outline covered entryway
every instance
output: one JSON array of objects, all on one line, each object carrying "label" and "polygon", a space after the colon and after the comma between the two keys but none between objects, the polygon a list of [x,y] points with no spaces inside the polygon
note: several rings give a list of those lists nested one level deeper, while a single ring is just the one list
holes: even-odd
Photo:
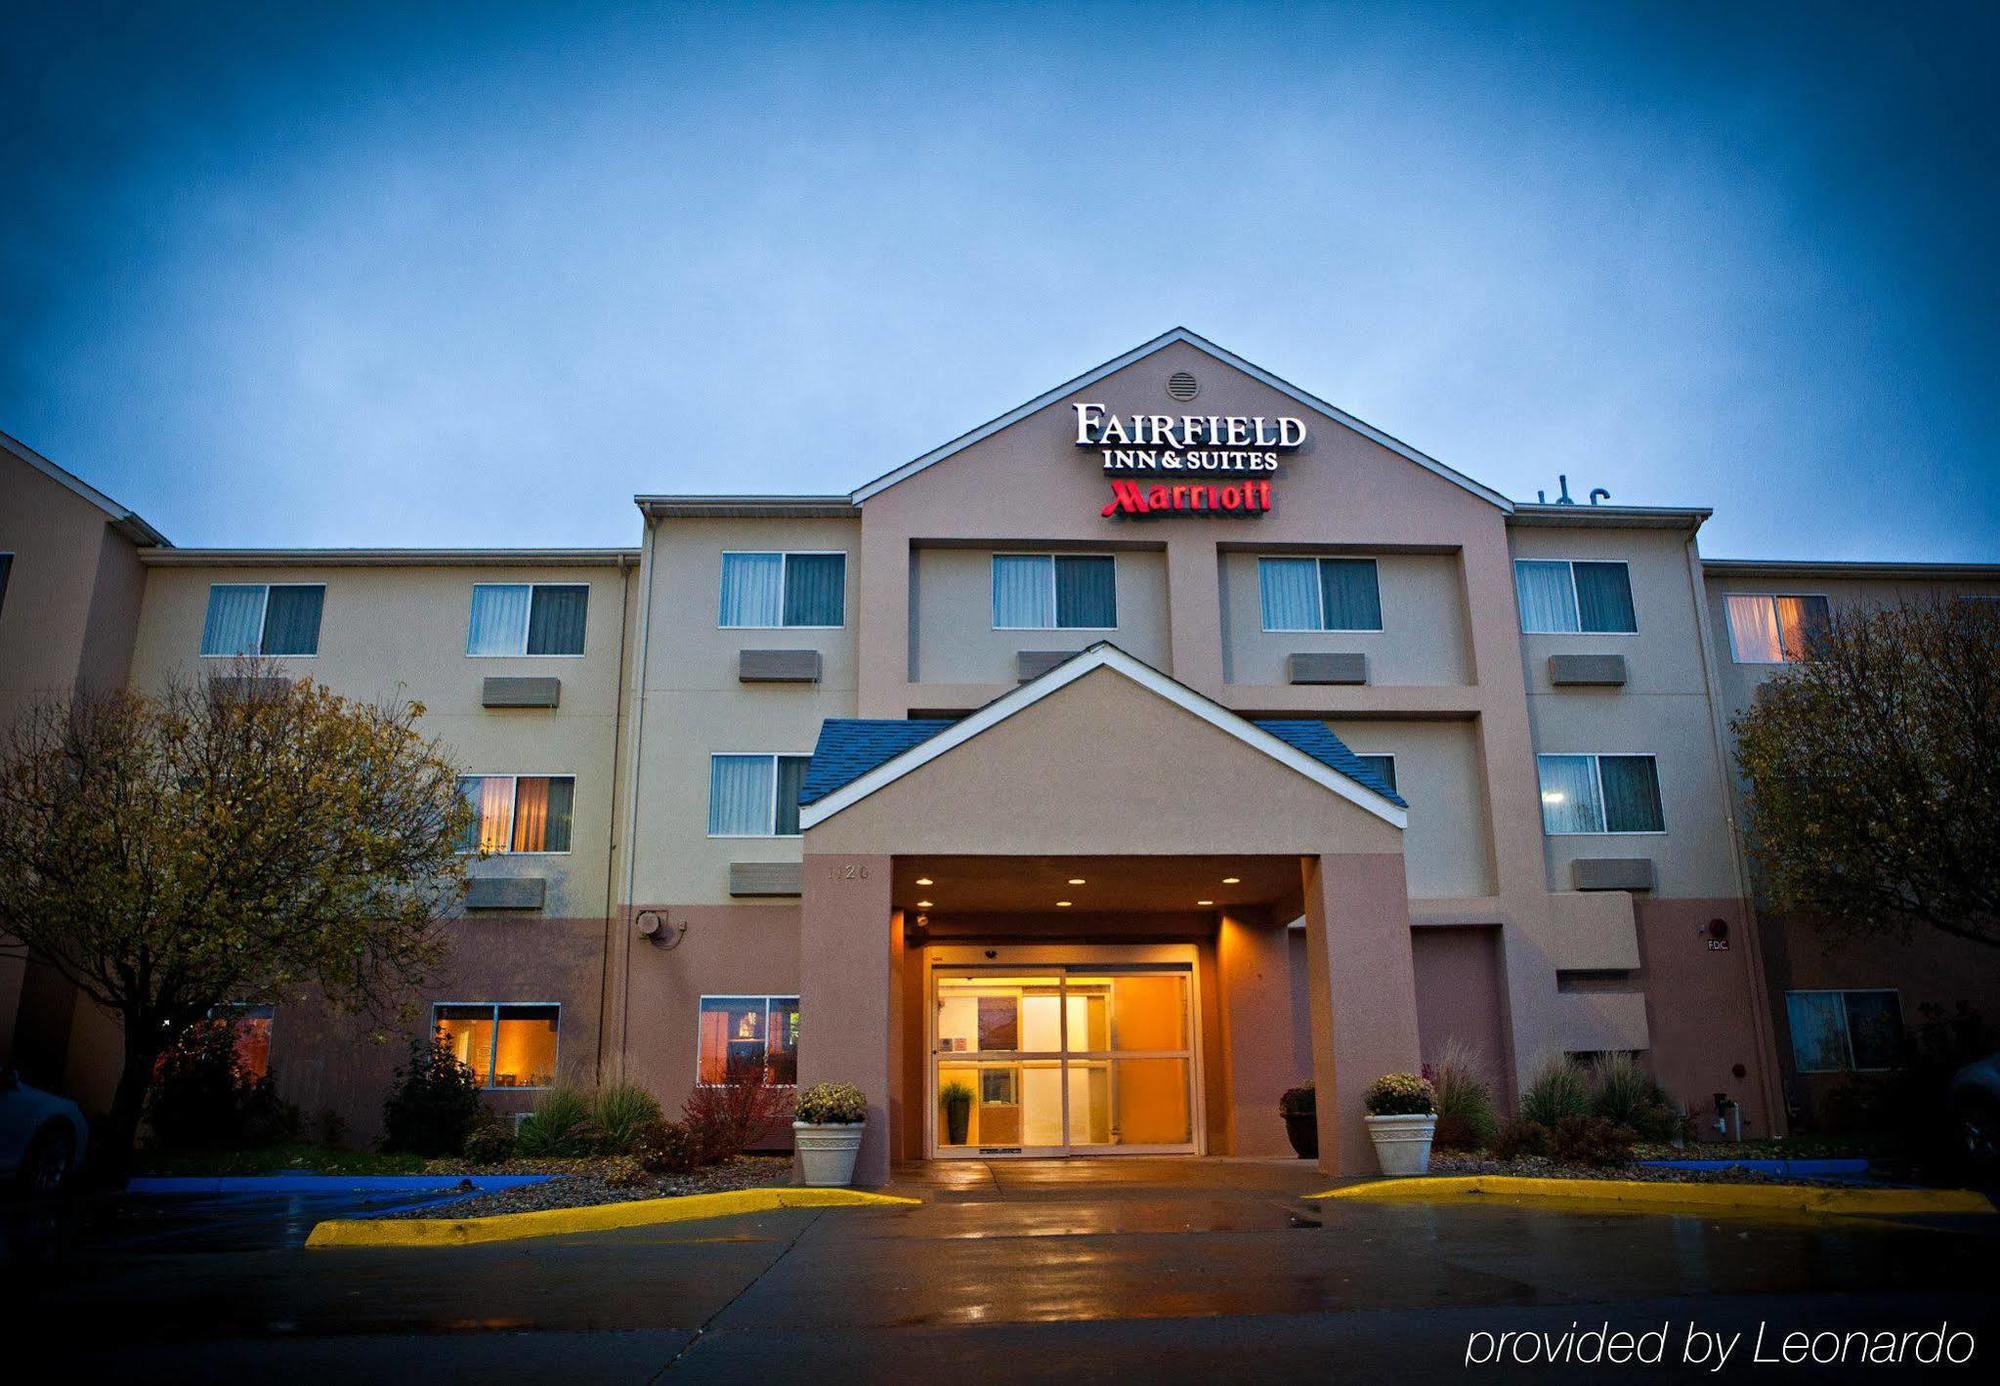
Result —
[{"label": "covered entryway", "polygon": [[[1319,1085],[1322,1168],[1359,1171],[1369,1160],[1360,1093],[1379,1074],[1418,1066],[1417,1028],[1402,842],[1404,807],[1319,721],[1244,718],[1103,644],[954,723],[827,722],[801,798],[805,851],[802,909],[800,1082],[855,1082],[872,1101],[857,1179],[882,1183],[894,1158],[1130,1152],[1277,1155],[1286,1149],[1276,1101],[1286,1087],[1310,1077]],[[1289,1021],[1294,980],[1285,929],[1303,918],[1314,1053],[1309,1074],[1294,1059]],[[946,1098],[954,1084],[969,1090],[962,1141]]]}]

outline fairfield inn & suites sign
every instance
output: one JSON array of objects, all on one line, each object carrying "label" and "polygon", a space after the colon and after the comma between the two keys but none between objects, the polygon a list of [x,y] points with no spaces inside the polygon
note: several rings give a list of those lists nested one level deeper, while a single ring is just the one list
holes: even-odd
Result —
[{"label": "fairfield inn & suites sign", "polygon": [[1077,417],[1076,446],[1099,451],[1104,471],[1111,475],[1112,500],[1101,510],[1104,517],[1162,514],[1260,514],[1271,510],[1272,481],[1282,453],[1297,449],[1308,436],[1305,421],[1294,416],[1110,415],[1100,403],[1073,404]]}]

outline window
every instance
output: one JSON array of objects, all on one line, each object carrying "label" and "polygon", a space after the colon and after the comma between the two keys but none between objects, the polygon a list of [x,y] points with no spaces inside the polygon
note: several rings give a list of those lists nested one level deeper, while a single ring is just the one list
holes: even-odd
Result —
[{"label": "window", "polygon": [[1515,567],[1519,613],[1523,633],[1636,633],[1636,622],[1627,564],[1621,561],[1516,560]]},{"label": "window", "polygon": [[1774,664],[1802,660],[1810,647],[1830,626],[1829,600],[1823,596],[1731,594],[1726,599],[1734,662],[1741,664]]},{"label": "window", "polygon": [[575,656],[583,654],[589,587],[584,584],[473,584],[466,653],[470,656]]},{"label": "window", "polygon": [[566,853],[570,851],[574,794],[574,776],[506,775],[461,776],[459,787],[475,815],[460,843],[460,850],[490,853]]},{"label": "window", "polygon": [[1378,631],[1382,629],[1378,576],[1374,559],[1318,558],[1259,558],[1258,563],[1262,626],[1266,632],[1323,630]]},{"label": "window", "polygon": [[206,657],[267,656],[313,656],[317,655],[325,587],[321,584],[212,584],[199,654]]},{"label": "window", "polygon": [[1786,993],[1788,1018],[1797,1069],[1802,1073],[1885,1070],[1894,1066],[1900,1054],[1902,1031],[1898,993],[1890,988],[1847,991],[1793,991]]},{"label": "window", "polygon": [[697,1081],[703,1084],[730,1084],[740,1081],[761,1063],[766,1083],[791,1086],[796,1083],[799,1015],[799,1002],[796,996],[754,997],[703,997],[700,1002]]},{"label": "window", "polygon": [[1558,754],[1537,756],[1545,833],[1552,835],[1664,832],[1663,812],[1655,758],[1651,755]]},{"label": "window", "polygon": [[1110,555],[1043,555],[995,554],[992,560],[992,623],[994,629],[1113,629],[1117,627],[1115,561]]},{"label": "window", "polygon": [[269,1057],[274,1011],[273,1005],[233,1004],[214,1008],[210,1013],[212,1018],[226,1022],[234,1032],[236,1066],[241,1073],[252,1079],[268,1078],[270,1071]]},{"label": "window", "polygon": [[1397,784],[1395,758],[1392,754],[1358,754],[1357,759],[1376,774],[1386,785],[1391,792],[1399,793]]},{"label": "window", "polygon": [[711,756],[708,835],[714,837],[799,836],[799,798],[811,755],[717,754]]},{"label": "window", "polygon": [[719,625],[725,628],[777,628],[782,627],[837,628],[844,624],[845,552],[747,553],[723,553]]},{"label": "window", "polygon": [[433,1006],[434,1028],[450,1047],[455,1056],[474,1070],[483,1088],[540,1088],[552,1085],[556,1077],[560,1004],[440,1003]]},{"label": "window", "polygon": [[5,597],[14,554],[0,551],[0,610],[4,610]]}]

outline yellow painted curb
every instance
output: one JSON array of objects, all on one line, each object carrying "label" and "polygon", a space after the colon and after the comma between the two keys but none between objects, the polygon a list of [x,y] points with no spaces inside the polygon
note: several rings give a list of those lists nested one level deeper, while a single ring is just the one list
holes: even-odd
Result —
[{"label": "yellow painted curb", "polygon": [[1772,1210],[1834,1214],[1992,1214],[1995,1208],[1984,1195],[1968,1190],[1845,1188],[1774,1184],[1748,1184],[1542,1178],[1507,1176],[1460,1176],[1389,1179],[1354,1184],[1308,1196],[1309,1200],[1427,1201],[1438,1202],[1474,1195],[1630,1204],[1664,1210]]},{"label": "yellow painted curb", "polygon": [[792,1208],[859,1206],[917,1206],[918,1199],[839,1188],[782,1187],[742,1190],[458,1219],[367,1219],[322,1221],[315,1226],[306,1243],[308,1248],[345,1247],[424,1247],[451,1246],[617,1229]]}]

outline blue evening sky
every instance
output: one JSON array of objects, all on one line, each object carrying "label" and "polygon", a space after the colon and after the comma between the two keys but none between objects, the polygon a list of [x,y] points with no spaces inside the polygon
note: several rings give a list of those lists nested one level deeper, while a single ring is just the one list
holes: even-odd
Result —
[{"label": "blue evening sky", "polygon": [[182,545],[633,544],[633,491],[843,491],[1176,324],[1184,324],[1512,496],[1606,486],[1618,502],[1713,505],[1702,547],[1714,555],[2000,560],[1996,98],[2000,8],[1991,4],[749,6],[11,3],[0,16],[0,425],[142,513]]}]

